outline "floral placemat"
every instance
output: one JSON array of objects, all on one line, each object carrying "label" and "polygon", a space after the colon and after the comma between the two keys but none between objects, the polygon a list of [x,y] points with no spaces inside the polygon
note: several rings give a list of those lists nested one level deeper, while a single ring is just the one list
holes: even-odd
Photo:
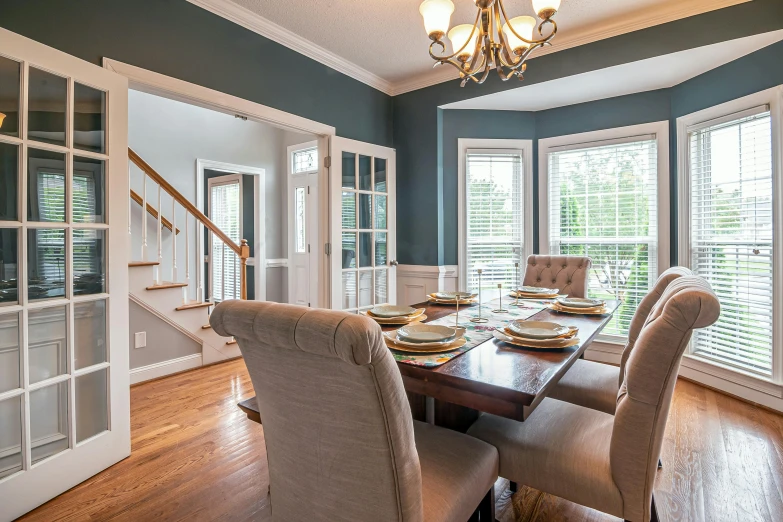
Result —
[{"label": "floral placemat", "polygon": [[[459,324],[467,329],[464,337],[468,340],[465,345],[456,350],[450,352],[419,354],[390,349],[396,361],[417,366],[432,368],[442,365],[481,344],[492,337],[492,331],[498,328],[503,328],[509,322],[516,319],[527,319],[545,308],[542,303],[520,302],[521,306],[511,306],[512,299],[503,299],[503,307],[509,311],[505,313],[495,313],[491,311],[498,308],[498,299],[485,303],[481,308],[481,316],[489,320],[484,323],[474,323],[469,320],[479,315],[479,306],[459,310]],[[426,324],[454,326],[456,312],[439,319],[427,322]]]}]

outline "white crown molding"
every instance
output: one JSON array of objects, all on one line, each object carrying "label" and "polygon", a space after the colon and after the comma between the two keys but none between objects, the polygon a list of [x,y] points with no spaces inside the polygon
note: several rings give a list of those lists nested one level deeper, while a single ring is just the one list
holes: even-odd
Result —
[{"label": "white crown molding", "polygon": [[[623,18],[599,27],[587,29],[567,35],[555,37],[553,45],[537,50],[531,60],[544,55],[572,48],[658,25],[747,2],[752,0],[695,0],[684,5],[661,7],[654,10],[649,10],[633,17]],[[394,96],[452,80],[456,80],[458,76],[457,70],[450,66],[443,66],[442,70],[421,75],[393,84],[392,95]]]},{"label": "white crown molding", "polygon": [[227,0],[188,0],[189,2],[297,52],[333,69],[387,94],[391,95],[393,91],[392,83],[302,37],[239,5]]},{"label": "white crown molding", "polygon": [[[416,76],[400,82],[393,83],[351,62],[243,7],[229,0],[188,0],[189,2],[297,52],[389,95],[394,96],[448,81],[458,79],[457,71],[449,66],[443,66],[438,70]],[[553,46],[539,49],[533,58],[632,32],[711,11],[747,2],[752,0],[694,0],[689,2],[682,2],[675,6],[662,6],[656,9],[648,10],[630,17],[620,18],[607,24],[555,38]]]}]

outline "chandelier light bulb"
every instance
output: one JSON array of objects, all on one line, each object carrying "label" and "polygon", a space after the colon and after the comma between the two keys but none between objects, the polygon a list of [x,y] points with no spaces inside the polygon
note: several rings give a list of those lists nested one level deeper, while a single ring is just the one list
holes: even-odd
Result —
[{"label": "chandelier light bulb", "polygon": [[[474,26],[470,24],[463,24],[453,27],[448,33],[448,37],[452,45],[453,52],[457,52],[460,51],[458,56],[465,59],[469,58],[472,54],[475,48],[476,41],[478,34],[478,29],[474,30]],[[471,37],[471,32],[473,33]]]},{"label": "chandelier light bulb", "polygon": [[519,54],[529,47],[529,44],[516,36],[511,30],[511,28],[520,36],[530,41],[533,41],[533,32],[538,23],[533,17],[527,16],[519,16],[511,19],[508,23],[503,25],[503,30],[507,42],[510,49],[516,53],[519,49]]},{"label": "chandelier light bulb", "polygon": [[561,0],[532,0],[533,7],[535,12],[540,18],[545,19],[549,18],[555,14],[558,10],[561,4]]},{"label": "chandelier light bulb", "polygon": [[420,6],[419,10],[424,22],[425,30],[430,38],[434,40],[439,40],[448,32],[451,16],[454,11],[455,7],[451,0],[425,0]]}]

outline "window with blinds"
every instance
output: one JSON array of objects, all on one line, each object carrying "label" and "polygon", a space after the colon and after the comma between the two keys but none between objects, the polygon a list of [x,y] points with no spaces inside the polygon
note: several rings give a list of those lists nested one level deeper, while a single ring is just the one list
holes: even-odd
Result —
[{"label": "window with blinds", "polygon": [[690,258],[692,270],[710,282],[721,303],[721,316],[715,325],[694,332],[691,352],[752,373],[769,377],[772,373],[772,317],[773,249],[772,152],[771,118],[767,108],[756,114],[688,129],[689,151],[690,221]]},{"label": "window with blinds", "polygon": [[658,153],[656,136],[650,135],[619,140],[588,146],[580,145],[550,152],[548,173],[550,254],[555,255],[574,255],[591,257],[593,263],[588,289],[589,297],[621,300],[622,304],[602,333],[611,336],[625,337],[639,303],[657,279],[657,247],[658,243],[657,216]]},{"label": "window with blinds", "polygon": [[[212,297],[215,302],[232,299],[238,299],[240,295],[240,259],[223,241],[211,233],[211,275]],[[241,212],[240,208],[241,194],[240,183],[237,179],[229,182],[211,184],[210,189],[210,219],[231,239],[238,244],[241,240]]]},{"label": "window with blinds", "polygon": [[497,288],[497,284],[503,284],[504,288],[512,289],[521,283],[515,279],[515,263],[519,263],[519,280],[524,274],[523,254],[524,228],[524,180],[522,151],[467,151],[466,157],[466,172],[465,195],[466,199],[465,240],[467,271],[467,288],[472,291],[479,290],[477,269],[482,269],[482,286],[486,289]]}]

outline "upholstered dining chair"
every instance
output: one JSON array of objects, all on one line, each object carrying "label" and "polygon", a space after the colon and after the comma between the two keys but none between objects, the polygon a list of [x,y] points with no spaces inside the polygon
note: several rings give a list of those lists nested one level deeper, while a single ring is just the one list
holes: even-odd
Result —
[{"label": "upholstered dining chair", "polygon": [[265,302],[227,301],[216,306],[209,323],[219,335],[236,337],[257,395],[266,444],[270,481],[271,514],[274,521],[284,521],[463,522],[469,520],[494,521],[493,484],[497,478],[498,456],[495,447],[464,434],[413,421],[398,367],[383,341],[379,325],[365,317],[339,312]]},{"label": "upholstered dining chair", "polygon": [[592,263],[590,257],[532,255],[528,257],[523,280],[523,285],[536,287],[555,288],[562,294],[567,294],[573,297],[586,297],[589,274]]},{"label": "upholstered dining chair", "polygon": [[629,327],[628,339],[623,350],[620,367],[582,359],[577,360],[561,379],[558,384],[549,396],[559,400],[609,413],[614,415],[617,402],[617,393],[622,382],[627,361],[643,326],[651,310],[659,300],[671,282],[683,276],[693,275],[691,271],[684,267],[675,266],[668,269],[661,274],[651,290],[641,301],[637,307]]},{"label": "upholstered dining chair", "polygon": [[706,327],[714,323],[720,315],[720,304],[708,283],[699,277],[685,276],[672,282],[647,318],[627,362],[625,379],[617,395],[617,408],[614,415],[549,398],[544,400],[524,423],[484,413],[467,432],[497,447],[500,455],[500,475],[516,482],[631,521],[647,522],[651,517],[654,478],[681,357],[690,340],[693,329]]}]

